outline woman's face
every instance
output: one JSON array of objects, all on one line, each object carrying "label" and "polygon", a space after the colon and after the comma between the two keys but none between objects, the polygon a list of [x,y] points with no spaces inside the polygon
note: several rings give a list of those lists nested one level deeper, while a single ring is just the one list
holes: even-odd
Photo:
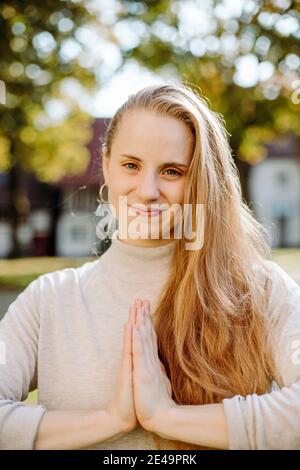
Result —
[{"label": "woman's face", "polygon": [[[108,187],[108,201],[113,206],[118,222],[119,238],[128,243],[143,246],[155,246],[169,243],[172,238],[172,230],[174,226],[174,212],[169,209],[175,204],[175,212],[182,205],[189,164],[192,156],[193,144],[192,135],[188,127],[183,123],[171,117],[158,115],[152,111],[141,109],[125,111],[112,144],[110,157],[103,151],[103,171],[105,182]],[[165,211],[148,213],[147,209],[161,208]],[[147,211],[142,213],[135,210],[139,208]]]}]

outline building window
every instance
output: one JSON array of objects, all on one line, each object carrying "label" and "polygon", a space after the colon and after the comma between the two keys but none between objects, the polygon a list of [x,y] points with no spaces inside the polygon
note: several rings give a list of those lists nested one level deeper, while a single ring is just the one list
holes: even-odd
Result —
[{"label": "building window", "polygon": [[72,241],[82,241],[86,240],[86,231],[85,227],[79,226],[72,226],[70,232]]}]

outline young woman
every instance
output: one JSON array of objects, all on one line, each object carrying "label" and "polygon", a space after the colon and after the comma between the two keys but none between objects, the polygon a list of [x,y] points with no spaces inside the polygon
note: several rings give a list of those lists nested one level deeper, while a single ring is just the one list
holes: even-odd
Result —
[{"label": "young woman", "polygon": [[[10,307],[0,325],[0,339],[5,346],[5,359],[0,366],[0,448],[33,449],[298,449],[300,443],[300,288],[281,268],[271,261],[264,231],[242,199],[239,181],[222,119],[209,109],[204,99],[184,85],[168,85],[145,87],[129,98],[113,117],[107,129],[102,146],[104,183],[108,190],[107,202],[118,225],[109,247],[100,258],[74,270],[70,268],[42,275],[25,289]],[[34,388],[38,388],[38,405],[33,408],[21,403]],[[177,231],[181,227],[195,228],[196,244],[190,243],[186,230]]]}]

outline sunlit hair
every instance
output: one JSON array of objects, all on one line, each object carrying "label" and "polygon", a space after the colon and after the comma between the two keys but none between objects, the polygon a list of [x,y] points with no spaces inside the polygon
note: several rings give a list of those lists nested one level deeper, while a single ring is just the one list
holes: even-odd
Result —
[{"label": "sunlit hair", "polygon": [[[200,250],[185,250],[185,238],[177,240],[170,274],[160,298],[154,316],[155,327],[158,339],[159,353],[172,385],[174,402],[183,405],[195,405],[217,403],[238,394],[245,396],[252,393],[262,394],[270,391],[272,379],[282,386],[281,380],[276,371],[268,338],[264,312],[267,306],[269,282],[266,259],[270,259],[270,249],[266,238],[267,232],[254,218],[250,209],[243,200],[238,174],[230,149],[228,135],[221,115],[210,110],[204,98],[187,86],[178,84],[145,87],[130,97],[116,112],[109,124],[103,142],[110,156],[111,146],[124,114],[133,109],[144,109],[175,118],[186,124],[192,133],[194,145],[192,158],[188,171],[183,202],[195,207],[198,203],[205,204],[205,221],[204,244]],[[208,449],[180,441],[168,441],[155,435],[156,446],[161,449]]]}]

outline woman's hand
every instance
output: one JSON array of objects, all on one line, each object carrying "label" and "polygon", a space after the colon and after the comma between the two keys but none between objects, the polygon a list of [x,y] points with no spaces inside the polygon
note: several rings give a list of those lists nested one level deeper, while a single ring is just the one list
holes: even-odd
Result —
[{"label": "woman's hand", "polygon": [[132,341],[132,326],[135,320],[135,311],[132,307],[129,312],[129,320],[124,326],[123,344],[122,355],[119,368],[115,386],[115,393],[113,399],[109,404],[107,410],[113,419],[115,419],[122,432],[129,432],[137,427],[138,423],[135,411],[133,395],[133,380]]},{"label": "woman's hand", "polygon": [[151,431],[151,423],[155,422],[158,416],[177,405],[172,399],[172,390],[170,381],[167,376],[164,366],[160,360],[158,355],[157,338],[152,322],[150,311],[150,302],[147,300],[143,302],[139,301],[138,305],[143,305],[138,307],[135,301],[136,320],[133,329],[132,343],[133,363],[133,379],[134,401],[136,413],[139,422],[144,429]]}]

